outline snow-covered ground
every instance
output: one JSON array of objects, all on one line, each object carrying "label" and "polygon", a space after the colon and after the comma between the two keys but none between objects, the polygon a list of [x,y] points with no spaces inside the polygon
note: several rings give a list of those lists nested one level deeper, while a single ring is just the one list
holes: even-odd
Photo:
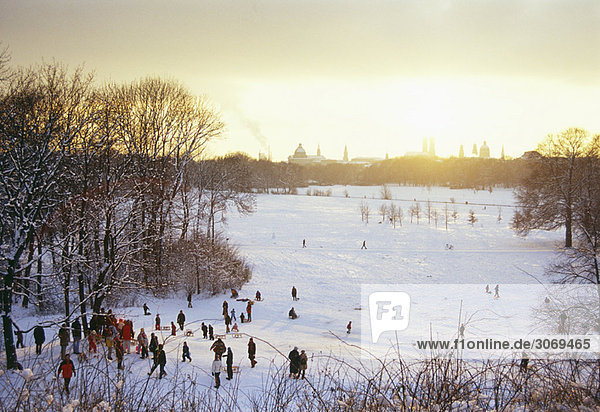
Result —
[{"label": "snow-covered ground", "polygon": [[[563,242],[563,232],[533,232],[526,238],[518,237],[510,228],[514,202],[511,190],[496,189],[492,191],[452,190],[446,188],[390,187],[394,201],[381,200],[381,187],[354,187],[334,186],[330,197],[299,195],[257,195],[257,212],[248,216],[230,215],[224,233],[253,267],[253,277],[240,291],[240,297],[253,298],[258,289],[265,300],[254,303],[251,323],[239,324],[243,338],[226,337],[225,343],[232,348],[241,371],[235,380],[242,390],[249,392],[261,387],[261,381],[275,360],[276,365],[283,364],[285,355],[295,346],[314,356],[331,353],[344,355],[349,349],[342,341],[357,345],[361,343],[361,284],[479,284],[536,283],[535,278],[544,279],[543,271]],[[148,332],[153,329],[154,314],[160,313],[163,324],[169,324],[182,308],[188,320],[187,327],[196,331],[193,337],[177,336],[166,340],[168,382],[176,367],[185,374],[198,374],[197,387],[210,387],[212,383],[210,341],[203,340],[199,328],[202,321],[213,324],[216,334],[225,333],[220,308],[224,299],[239,317],[247,304],[229,298],[229,293],[219,296],[202,299],[194,297],[194,308],[188,310],[185,298],[162,300],[149,297],[147,301],[153,316],[143,316],[141,307],[114,309],[120,317],[133,319],[135,331],[142,327]],[[403,223],[395,228],[388,222],[382,222],[378,210],[381,204],[392,202],[403,208]],[[145,375],[150,368],[150,362],[128,354],[125,361],[132,374]],[[37,368],[33,346],[17,350],[22,366]],[[258,366],[251,370],[247,356],[248,334],[256,337]],[[59,350],[54,330],[54,344],[44,347],[45,359],[58,365]],[[27,313],[16,311],[17,322],[23,330],[35,324],[37,318]],[[409,207],[418,200],[423,211],[419,222],[410,223]],[[180,351],[184,340],[188,342],[193,360],[191,364],[180,362]],[[439,213],[437,228],[433,220],[429,223],[425,213],[427,199]],[[360,202],[367,203],[371,212],[368,224],[361,221]],[[444,208],[447,203],[450,214],[455,207],[458,214],[456,221],[450,216],[447,231],[445,225]],[[287,315],[292,305],[300,316],[292,322]],[[293,285],[298,289],[299,301],[292,301],[290,291]],[[477,222],[472,226],[467,220],[470,209],[474,211]],[[351,320],[353,325],[352,334],[346,334],[346,325]],[[33,336],[28,334],[25,345],[33,345]],[[117,365],[114,361],[108,367],[114,374]],[[163,340],[169,336],[168,332],[159,332]],[[76,362],[77,368],[86,368],[86,364]],[[235,384],[222,379],[224,387]],[[360,250],[364,240],[368,249]],[[52,332],[46,331],[47,343]],[[304,238],[307,248],[301,247]],[[79,383],[75,377],[73,387]]]}]

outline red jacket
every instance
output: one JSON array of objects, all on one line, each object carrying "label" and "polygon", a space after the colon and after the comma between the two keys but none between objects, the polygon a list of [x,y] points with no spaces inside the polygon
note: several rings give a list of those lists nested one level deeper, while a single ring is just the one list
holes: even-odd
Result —
[{"label": "red jacket", "polygon": [[63,378],[71,378],[75,373],[75,368],[73,363],[69,358],[68,362],[65,358],[65,360],[63,360],[59,367],[58,371],[59,375],[62,371]]},{"label": "red jacket", "polygon": [[125,323],[122,330],[122,336],[123,340],[131,340],[132,338],[132,329],[130,324],[129,323]]}]

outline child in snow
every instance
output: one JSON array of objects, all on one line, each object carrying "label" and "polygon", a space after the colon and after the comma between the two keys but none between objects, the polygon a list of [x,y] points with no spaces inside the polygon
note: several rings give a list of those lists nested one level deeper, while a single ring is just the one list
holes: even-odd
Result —
[{"label": "child in snow", "polygon": [[69,354],[65,354],[64,359],[59,366],[57,373],[58,378],[62,372],[64,380],[64,386],[67,396],[69,396],[69,386],[72,376],[75,376],[75,368]]},{"label": "child in snow", "polygon": [[155,330],[160,330],[161,326],[161,321],[158,313],[155,318]]},{"label": "child in snow", "polygon": [[348,321],[350,322],[347,325],[347,334],[350,334],[351,332],[351,327],[352,321]]},{"label": "child in snow", "polygon": [[212,364],[211,370],[213,375],[215,379],[215,388],[219,389],[220,385],[220,375],[222,368],[222,363],[220,357],[216,356],[215,355],[215,359]]},{"label": "child in snow", "polygon": [[172,336],[176,336],[176,330],[177,330],[175,325],[174,322],[171,322],[171,334]]},{"label": "child in snow", "polygon": [[189,347],[187,344],[188,343],[184,341],[182,353],[183,359],[182,357],[182,362],[185,362],[186,357],[191,362],[192,360],[190,356],[190,352]]},{"label": "child in snow", "polygon": [[298,316],[295,311],[294,307],[292,307],[288,314],[289,318],[294,319],[296,319]]}]

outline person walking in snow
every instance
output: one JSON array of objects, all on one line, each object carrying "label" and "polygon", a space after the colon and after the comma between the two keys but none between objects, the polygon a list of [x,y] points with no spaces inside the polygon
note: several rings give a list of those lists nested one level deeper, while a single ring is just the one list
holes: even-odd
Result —
[{"label": "person walking in snow", "polygon": [[165,369],[166,363],[166,354],[164,350],[163,349],[163,345],[159,343],[156,359],[156,361],[152,367],[150,372],[147,374],[150,376],[156,368],[156,367],[160,367],[159,372],[159,379],[163,379],[161,378],[166,375]]},{"label": "person walking in snow", "polygon": [[176,336],[176,330],[177,330],[175,325],[174,322],[171,322],[171,336]]},{"label": "person walking in snow", "polygon": [[211,323],[210,325],[209,323],[208,330],[209,336],[209,340],[214,340],[214,330]]},{"label": "person walking in snow", "polygon": [[58,335],[61,348],[61,359],[64,359],[68,345],[70,341],[70,335],[67,324],[65,323],[59,330]]},{"label": "person walking in snow", "polygon": [[70,395],[69,388],[70,381],[72,377],[76,375],[75,367],[71,359],[69,354],[65,354],[64,358],[58,368],[57,377],[60,377],[61,372],[64,380],[64,389],[68,397]]},{"label": "person walking in snow", "polygon": [[177,317],[177,322],[179,325],[181,330],[183,331],[184,327],[184,324],[186,319],[184,314],[182,310],[181,309]]},{"label": "person walking in snow", "polygon": [[182,354],[182,362],[185,362],[186,357],[191,363],[192,360],[190,356],[190,352],[189,347],[187,344],[188,343],[184,341],[183,345]]},{"label": "person walking in snow", "polygon": [[71,325],[71,329],[73,341],[73,353],[75,354],[79,354],[80,352],[80,343],[82,336],[82,326],[79,320],[79,318],[76,318],[74,322]]},{"label": "person walking in snow", "polygon": [[207,339],[208,338],[207,333],[208,335],[208,329],[204,322],[202,322],[201,327],[201,328],[203,335],[203,339]]},{"label": "person walking in snow", "polygon": [[229,333],[230,331],[231,319],[229,315],[227,313],[224,320],[226,328],[226,333]]},{"label": "person walking in snow", "polygon": [[231,347],[227,347],[227,353],[223,356],[227,357],[226,363],[227,375],[227,380],[231,380],[233,377],[233,353]]},{"label": "person walking in snow", "polygon": [[97,334],[95,330],[92,330],[88,336],[87,338],[88,340],[88,349],[90,353],[97,353],[97,343],[96,345],[97,338]]},{"label": "person walking in snow", "polygon": [[36,346],[36,355],[40,355],[41,354],[42,346],[45,341],[45,333],[43,327],[37,325],[34,329],[33,333],[34,339]]},{"label": "person walking in snow", "polygon": [[299,375],[301,379],[305,379],[305,372],[307,368],[308,357],[307,356],[305,352],[305,350],[301,350],[301,352],[299,356]]},{"label": "person walking in snow", "polygon": [[215,355],[215,359],[213,362],[211,366],[212,375],[214,376],[215,382],[215,388],[219,389],[220,385],[220,375],[222,368],[222,363],[220,357],[216,356]]},{"label": "person walking in snow", "polygon": [[18,349],[19,347],[24,348],[24,340],[23,331],[20,330],[17,325],[13,322],[14,326],[18,329],[15,332],[16,338],[17,336],[16,348]]},{"label": "person walking in snow", "polygon": [[105,335],[105,339],[107,350],[108,350],[107,357],[110,360],[112,360],[112,355],[114,344],[114,340],[117,335],[118,337],[118,333],[114,325],[110,325],[104,329]]},{"label": "person walking in snow", "polygon": [[190,293],[192,292],[188,293],[187,302],[188,300],[188,308],[192,308],[192,293]]},{"label": "person walking in snow", "polygon": [[249,301],[246,308],[247,316],[247,321],[250,322],[252,321],[251,315],[252,311],[252,301]]},{"label": "person walking in snow", "polygon": [[300,364],[298,348],[294,347],[292,351],[289,353],[288,358],[290,361],[290,373],[289,377],[291,377],[296,378],[298,374],[299,370],[299,364]]},{"label": "person walking in snow", "polygon": [[144,314],[145,315],[151,315],[150,311],[149,313],[149,308],[145,302],[143,306]]},{"label": "person walking in snow", "polygon": [[227,313],[228,315],[228,304],[226,300],[225,300],[222,305],[223,311],[222,310],[222,314],[224,317]]},{"label": "person walking in snow", "polygon": [[151,337],[149,346],[149,350],[153,355],[153,360],[156,360],[157,353],[158,347],[158,340],[157,336],[153,333],[151,333]]},{"label": "person walking in snow", "polygon": [[155,318],[155,330],[160,330],[161,328],[161,320],[159,316],[159,314],[157,314]]},{"label": "person walking in snow", "polygon": [[351,333],[351,329],[352,321],[349,321],[348,325],[347,326],[347,334],[350,334]]},{"label": "person walking in snow", "polygon": [[364,239],[361,247],[361,251],[363,249],[367,249],[366,245],[366,241]]},{"label": "person walking in snow", "polygon": [[302,246],[302,248],[306,248],[306,239],[303,239]]},{"label": "person walking in snow", "polygon": [[148,357],[148,338],[143,327],[140,331],[137,338],[138,344],[138,348],[139,352],[141,355],[141,359],[144,359]]},{"label": "person walking in snow", "polygon": [[124,352],[125,350],[128,355],[130,352],[130,347],[131,341],[133,337],[133,327],[131,321],[125,321],[125,322],[122,329],[121,334]]},{"label": "person walking in snow", "polygon": [[256,353],[256,345],[254,342],[252,337],[249,338],[248,347],[248,357],[251,363],[251,367],[254,368],[256,364],[257,363],[255,359]]},{"label": "person walking in snow", "polygon": [[494,299],[495,298],[499,298],[499,285],[497,284],[494,289],[495,291]]},{"label": "person walking in snow", "polygon": [[233,308],[232,307],[230,316],[232,321],[237,321],[235,313],[235,309]]},{"label": "person walking in snow", "polygon": [[216,356],[220,357],[219,358],[219,360],[226,351],[226,347],[223,341],[219,338],[211,345],[210,350],[215,352]]},{"label": "person walking in snow", "polygon": [[491,294],[490,288],[489,285],[490,284],[486,285],[485,293],[487,294]]},{"label": "person walking in snow", "polygon": [[118,335],[114,339],[115,352],[117,360],[117,369],[122,370],[123,368],[123,363],[122,365],[124,354],[124,348],[122,342],[122,341]]},{"label": "person walking in snow", "polygon": [[296,301],[298,300],[297,295],[297,290],[295,286],[292,286],[291,293],[293,300]]}]

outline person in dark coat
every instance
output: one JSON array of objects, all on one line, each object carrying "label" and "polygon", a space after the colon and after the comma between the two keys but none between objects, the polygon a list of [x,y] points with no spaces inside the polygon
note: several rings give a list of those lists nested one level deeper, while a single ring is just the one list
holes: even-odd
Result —
[{"label": "person in dark coat", "polygon": [[37,355],[41,354],[42,346],[45,341],[45,333],[43,327],[42,327],[38,325],[34,329],[33,333],[36,346],[36,355]]},{"label": "person in dark coat", "polygon": [[60,341],[61,351],[61,359],[64,359],[65,357],[67,347],[70,341],[70,335],[67,324],[66,323],[59,329],[58,336]]},{"label": "person in dark coat", "polygon": [[233,377],[233,353],[231,347],[227,347],[227,353],[223,356],[227,357],[226,363],[227,373],[227,380],[231,380]]},{"label": "person in dark coat", "polygon": [[69,386],[71,378],[75,375],[76,371],[73,363],[71,359],[69,354],[65,354],[65,356],[58,368],[57,377],[62,373],[64,380],[64,386],[67,396],[69,396]]},{"label": "person in dark coat", "polygon": [[252,337],[250,337],[248,344],[248,357],[251,363],[251,367],[254,368],[257,362],[255,359],[256,353],[256,345],[254,342]]},{"label": "person in dark coat", "polygon": [[256,291],[255,300],[257,301],[261,301],[262,299],[262,298],[261,294],[259,290]]},{"label": "person in dark coat", "polygon": [[299,375],[301,379],[305,379],[305,372],[307,368],[308,357],[307,356],[305,352],[305,350],[301,350],[301,352],[299,356]]},{"label": "person in dark coat", "polygon": [[246,319],[244,314],[243,311],[240,315],[240,321],[241,323],[245,323],[246,321]]},{"label": "person in dark coat", "polygon": [[16,348],[18,349],[19,347],[24,348],[24,338],[23,331],[17,328],[17,329],[15,332],[16,338],[17,336]]},{"label": "person in dark coat", "polygon": [[223,341],[219,338],[211,345],[210,350],[214,351],[216,355],[217,355],[219,359],[222,357],[226,350],[226,347]]},{"label": "person in dark coat", "polygon": [[288,357],[290,361],[290,377],[296,378],[298,374],[300,362],[298,348],[294,346],[294,349],[289,353]]},{"label": "person in dark coat", "polygon": [[145,315],[150,315],[151,313],[149,312],[149,308],[145,302],[143,306],[144,314]]},{"label": "person in dark coat", "polygon": [[203,339],[207,339],[208,338],[207,333],[208,335],[208,327],[202,321],[201,328],[203,335]]},{"label": "person in dark coat", "polygon": [[225,316],[225,320],[224,320],[226,328],[226,333],[229,333],[230,331],[231,319],[229,315],[227,313]]},{"label": "person in dark coat", "polygon": [[177,323],[178,323],[180,327],[180,331],[184,329],[184,324],[186,319],[184,314],[182,310],[181,309],[177,317]]},{"label": "person in dark coat", "polygon": [[153,355],[153,359],[157,358],[156,357],[156,353],[158,349],[158,340],[157,336],[153,333],[151,333],[151,337],[149,346],[149,350]]},{"label": "person in dark coat", "polygon": [[296,319],[298,316],[295,311],[294,307],[292,307],[289,312],[288,315],[290,319]]},{"label": "person in dark coat", "polygon": [[73,341],[73,353],[75,354],[79,354],[80,352],[80,343],[82,336],[82,327],[78,317],[76,318],[74,322],[71,324]]},{"label": "person in dark coat", "polygon": [[297,297],[297,290],[295,286],[292,286],[291,294],[294,301],[298,300]]},{"label": "person in dark coat", "polygon": [[165,368],[164,370],[166,363],[166,354],[164,350],[163,349],[163,345],[159,343],[158,348],[158,349],[156,353],[156,360],[149,373],[148,372],[149,377],[158,366],[160,367],[159,379],[163,379],[161,378],[166,375]]},{"label": "person in dark coat", "polygon": [[228,302],[226,300],[223,302],[222,309],[223,307],[222,315],[224,316],[228,314]]},{"label": "person in dark coat", "polygon": [[161,320],[159,316],[159,314],[157,314],[155,318],[155,330],[160,330],[161,328]]},{"label": "person in dark coat", "polygon": [[192,308],[192,293],[188,293],[187,302],[188,300],[188,308]]},{"label": "person in dark coat", "polygon": [[209,324],[208,328],[209,336],[209,340],[214,340],[214,332],[213,328],[211,324]]},{"label": "person in dark coat", "polygon": [[348,325],[347,323],[347,333],[349,334],[351,333],[352,321],[349,321]]},{"label": "person in dark coat", "polygon": [[117,360],[117,369],[123,370],[123,363],[122,365],[124,354],[124,349],[122,341],[120,337],[119,336],[115,336],[114,341],[115,352]]},{"label": "person in dark coat", "polygon": [[189,347],[187,344],[188,343],[184,341],[182,352],[182,362],[185,362],[186,357],[191,363],[192,360],[190,356],[190,352]]}]

